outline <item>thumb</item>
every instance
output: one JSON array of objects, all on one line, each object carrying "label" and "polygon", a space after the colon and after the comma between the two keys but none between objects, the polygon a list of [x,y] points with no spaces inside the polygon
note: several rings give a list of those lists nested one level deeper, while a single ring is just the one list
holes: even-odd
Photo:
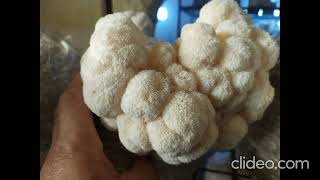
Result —
[{"label": "thumb", "polygon": [[94,151],[102,151],[102,144],[94,126],[93,119],[90,111],[85,104],[83,99],[82,90],[82,81],[79,72],[74,78],[67,89],[60,98],[56,111],[55,121],[54,125],[53,134],[53,145],[57,144],[68,147],[83,148],[89,147],[87,148]]}]

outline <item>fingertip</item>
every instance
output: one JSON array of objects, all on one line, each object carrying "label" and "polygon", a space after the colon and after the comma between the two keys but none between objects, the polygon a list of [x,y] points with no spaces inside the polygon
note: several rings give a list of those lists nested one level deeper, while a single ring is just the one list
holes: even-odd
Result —
[{"label": "fingertip", "polygon": [[77,88],[77,89],[81,89],[82,87],[82,81],[81,76],[79,72],[76,72],[73,76],[72,80],[69,85],[68,89]]},{"label": "fingertip", "polygon": [[60,119],[59,116],[73,115],[77,115],[81,114],[85,117],[91,117],[91,114],[84,101],[82,87],[82,82],[81,78],[80,73],[76,73],[73,79],[70,83],[68,87],[59,98],[59,101],[55,111],[55,119]]},{"label": "fingertip", "polygon": [[79,72],[77,72],[74,76],[70,83],[69,84],[67,88],[60,97],[59,102],[65,103],[76,102],[77,104],[82,103],[83,99],[82,90],[82,80]]}]

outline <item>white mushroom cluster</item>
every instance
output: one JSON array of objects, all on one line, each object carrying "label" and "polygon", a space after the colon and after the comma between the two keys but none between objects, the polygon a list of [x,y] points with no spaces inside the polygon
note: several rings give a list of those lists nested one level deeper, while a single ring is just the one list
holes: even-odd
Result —
[{"label": "white mushroom cluster", "polygon": [[130,151],[137,154],[144,154],[154,151],[168,164],[174,164],[187,163],[198,158],[212,148],[218,150],[234,148],[246,135],[249,124],[262,118],[264,112],[273,99],[274,90],[269,81],[269,71],[275,64],[279,54],[279,48],[277,44],[268,33],[254,27],[246,13],[242,11],[236,2],[232,0],[212,0],[201,9],[200,16],[195,23],[185,25],[182,29],[181,36],[174,45],[164,42],[150,43],[151,39],[141,32],[128,16],[123,13],[110,14],[100,19],[95,26],[95,30],[91,37],[90,46],[84,54],[81,61],[81,74],[83,82],[83,93],[85,102],[92,112],[101,117],[102,123],[110,130],[117,130],[122,144]]}]

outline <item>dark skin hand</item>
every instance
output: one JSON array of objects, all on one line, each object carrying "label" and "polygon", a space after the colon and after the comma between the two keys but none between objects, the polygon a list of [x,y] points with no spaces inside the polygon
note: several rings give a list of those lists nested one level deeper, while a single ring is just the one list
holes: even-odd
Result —
[{"label": "dark skin hand", "polygon": [[157,178],[155,171],[150,162],[145,159],[141,159],[137,160],[132,168],[121,174],[116,171],[111,163],[105,155],[103,151],[103,147],[98,135],[94,126],[93,119],[90,111],[84,103],[82,93],[82,81],[80,76],[78,73],[70,84],[68,88],[60,98],[56,112],[52,142],[50,149],[40,172],[40,178],[43,180],[156,180]]}]

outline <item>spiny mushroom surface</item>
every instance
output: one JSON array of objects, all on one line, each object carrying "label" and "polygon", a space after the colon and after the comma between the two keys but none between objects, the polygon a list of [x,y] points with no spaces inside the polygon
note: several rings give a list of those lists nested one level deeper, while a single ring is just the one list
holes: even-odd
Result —
[{"label": "spiny mushroom surface", "polygon": [[195,23],[185,25],[175,45],[164,42],[154,42],[137,28],[126,13],[117,13],[108,15],[98,20],[90,41],[90,46],[81,58],[81,74],[83,81],[83,93],[85,102],[92,112],[99,116],[107,129],[118,131],[121,143],[130,151],[137,154],[146,154],[154,150],[167,164],[174,164],[187,163],[198,158],[210,149],[221,150],[234,148],[246,135],[249,124],[262,118],[264,112],[273,99],[274,90],[269,81],[269,71],[275,64],[279,54],[279,47],[269,34],[254,27],[250,19],[234,0],[212,0],[201,9],[200,16]]}]

